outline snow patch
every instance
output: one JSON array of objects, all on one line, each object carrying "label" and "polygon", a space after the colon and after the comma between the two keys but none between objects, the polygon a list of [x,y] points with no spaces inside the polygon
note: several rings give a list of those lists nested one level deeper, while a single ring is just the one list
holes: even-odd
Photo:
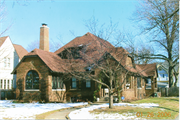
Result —
[{"label": "snow patch", "polygon": [[[73,111],[69,114],[69,118],[72,119],[140,119],[136,117],[137,116],[132,114],[134,113],[122,113],[124,114],[112,113],[111,114],[105,113],[103,112],[99,114],[91,113],[88,111],[93,111],[95,109],[99,109],[103,107],[109,107],[109,106],[108,102],[107,104],[98,105],[94,105],[86,108],[84,108],[77,110]],[[160,106],[158,104],[150,103],[135,104],[125,103],[115,103],[112,105],[117,106],[129,106],[136,107],[147,108]]]},{"label": "snow patch", "polygon": [[59,109],[70,107],[84,105],[89,104],[86,102],[87,103],[80,102],[82,103],[46,103],[42,104],[38,103],[12,103],[12,101],[10,100],[0,100],[0,119],[6,118],[13,119],[35,119],[35,115],[41,114],[42,113]]}]

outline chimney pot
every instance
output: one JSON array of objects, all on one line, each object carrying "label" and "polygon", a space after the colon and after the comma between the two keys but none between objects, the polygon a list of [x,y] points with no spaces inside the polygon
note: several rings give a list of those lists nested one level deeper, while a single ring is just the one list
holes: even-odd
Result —
[{"label": "chimney pot", "polygon": [[47,26],[47,24],[43,23],[42,22],[42,26]]}]

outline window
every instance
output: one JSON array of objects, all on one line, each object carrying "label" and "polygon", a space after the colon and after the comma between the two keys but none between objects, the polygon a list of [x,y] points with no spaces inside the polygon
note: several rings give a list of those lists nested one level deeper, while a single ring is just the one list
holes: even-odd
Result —
[{"label": "window", "polygon": [[126,78],[126,85],[127,89],[131,88],[131,78],[132,77],[128,76]]},{"label": "window", "polygon": [[141,78],[139,77],[137,77],[137,88],[141,88]]},{"label": "window", "polygon": [[32,70],[28,72],[26,76],[26,89],[39,89],[39,76],[37,72]]},{"label": "window", "polygon": [[10,58],[8,58],[7,68],[8,67],[10,67]]},{"label": "window", "polygon": [[2,88],[3,82],[2,84],[3,80],[1,78],[0,83],[0,89],[2,89]]},{"label": "window", "polygon": [[7,88],[10,89],[10,80],[7,80]]},{"label": "window", "polygon": [[89,88],[91,87],[91,81],[90,80],[86,80],[86,87]]},{"label": "window", "polygon": [[164,73],[163,75],[163,79],[165,77]]},{"label": "window", "polygon": [[13,87],[13,80],[11,80],[11,90]]},{"label": "window", "polygon": [[6,64],[6,58],[4,56],[4,67],[8,66]]},{"label": "window", "polygon": [[72,88],[76,88],[77,87],[76,84],[76,78],[73,77],[72,80]]},{"label": "window", "polygon": [[63,89],[63,82],[61,78],[56,76],[53,76],[52,79],[52,89]]},{"label": "window", "polygon": [[4,89],[6,89],[6,80],[4,80]]}]

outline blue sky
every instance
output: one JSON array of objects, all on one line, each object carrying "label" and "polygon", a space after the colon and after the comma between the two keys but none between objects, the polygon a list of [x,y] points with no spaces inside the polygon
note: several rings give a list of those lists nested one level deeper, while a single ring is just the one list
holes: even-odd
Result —
[{"label": "blue sky", "polygon": [[[135,32],[138,30],[134,27],[135,25],[130,19],[132,15],[135,10],[135,6],[138,5],[138,1],[134,0],[76,0],[54,0],[50,1],[44,0],[45,1],[39,0],[28,0],[25,2],[22,0],[18,3],[11,0],[5,1],[6,10],[6,14],[5,19],[1,23],[1,31],[7,27],[12,24],[10,28],[3,36],[9,35],[14,44],[20,44],[25,48],[34,41],[39,39],[40,28],[42,23],[48,24],[49,30],[50,40],[52,41],[59,42],[63,45],[67,43],[76,37],[81,36],[88,32],[88,30],[85,26],[85,22],[83,21],[90,19],[93,15],[98,20],[100,24],[102,23],[108,24],[111,18],[114,24],[118,22],[118,29],[122,30],[126,29]],[[74,31],[75,37],[71,32],[69,31]]]}]

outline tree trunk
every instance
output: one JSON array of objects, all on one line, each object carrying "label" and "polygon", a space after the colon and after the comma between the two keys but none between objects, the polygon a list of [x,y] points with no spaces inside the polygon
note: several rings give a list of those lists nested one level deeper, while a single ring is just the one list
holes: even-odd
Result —
[{"label": "tree trunk", "polygon": [[117,92],[118,98],[118,103],[122,102],[121,101],[121,96],[119,88],[118,90],[118,94]]},{"label": "tree trunk", "polygon": [[113,79],[112,72],[110,74],[110,83],[109,96],[109,108],[113,108],[113,94],[112,91],[113,93],[112,87],[112,83]]},{"label": "tree trunk", "polygon": [[111,90],[113,89],[109,90],[109,108],[113,108],[113,95],[111,91],[113,91]]},{"label": "tree trunk", "polygon": [[176,73],[174,73],[175,79],[174,87],[175,85],[177,88],[178,77],[178,73],[174,72]]},{"label": "tree trunk", "polygon": [[170,65],[169,68],[169,88],[173,86],[173,69]]}]

